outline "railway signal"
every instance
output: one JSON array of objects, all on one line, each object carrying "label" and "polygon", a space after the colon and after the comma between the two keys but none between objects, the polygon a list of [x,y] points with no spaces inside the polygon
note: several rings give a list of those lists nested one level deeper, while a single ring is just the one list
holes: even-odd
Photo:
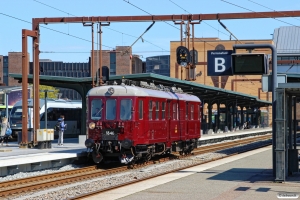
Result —
[{"label": "railway signal", "polygon": [[176,51],[176,55],[177,63],[182,66],[185,67],[190,63],[190,58],[191,58],[189,50],[185,47],[183,46],[179,46]]}]

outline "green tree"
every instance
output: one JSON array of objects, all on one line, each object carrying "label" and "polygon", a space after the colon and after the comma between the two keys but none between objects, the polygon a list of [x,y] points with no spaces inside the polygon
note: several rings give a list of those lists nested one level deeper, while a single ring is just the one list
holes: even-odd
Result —
[{"label": "green tree", "polygon": [[39,88],[40,89],[40,93],[39,98],[41,99],[45,98],[45,92],[41,92],[41,90],[51,90],[55,92],[47,92],[47,97],[50,98],[57,99],[58,97],[59,89],[56,89],[55,87],[43,85],[40,85]]}]

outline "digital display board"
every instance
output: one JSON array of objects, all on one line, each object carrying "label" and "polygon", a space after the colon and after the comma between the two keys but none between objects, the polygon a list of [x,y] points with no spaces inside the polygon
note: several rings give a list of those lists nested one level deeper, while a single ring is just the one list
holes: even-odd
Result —
[{"label": "digital display board", "polygon": [[233,74],[236,75],[259,75],[266,74],[267,72],[268,62],[267,58],[265,54],[232,54],[232,66]]}]

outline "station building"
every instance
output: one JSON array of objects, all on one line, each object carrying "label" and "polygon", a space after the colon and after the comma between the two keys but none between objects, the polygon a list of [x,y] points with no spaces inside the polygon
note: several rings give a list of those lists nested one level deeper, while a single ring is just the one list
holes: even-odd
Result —
[{"label": "station building", "polygon": [[162,75],[170,77],[170,55],[160,55],[158,56],[147,57],[146,60],[146,72],[149,73],[153,73]]}]

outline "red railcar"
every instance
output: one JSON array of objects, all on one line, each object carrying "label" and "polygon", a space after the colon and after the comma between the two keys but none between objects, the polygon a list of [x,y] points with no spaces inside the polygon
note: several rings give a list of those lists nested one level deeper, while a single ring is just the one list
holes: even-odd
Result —
[{"label": "red railcar", "polygon": [[168,88],[161,86],[149,85],[142,81],[139,87],[133,85],[129,86],[122,83],[121,85],[108,85],[92,88],[87,95],[87,122],[88,138],[85,143],[86,146],[92,154],[93,160],[97,163],[101,162],[103,158],[115,157],[119,158],[121,162],[126,164],[139,159],[143,159],[147,160],[157,154],[170,153],[174,151],[182,153],[190,153],[193,149],[197,147],[197,142],[200,137],[201,118],[201,114],[200,110],[201,102],[198,97],[180,92],[177,88]]}]

